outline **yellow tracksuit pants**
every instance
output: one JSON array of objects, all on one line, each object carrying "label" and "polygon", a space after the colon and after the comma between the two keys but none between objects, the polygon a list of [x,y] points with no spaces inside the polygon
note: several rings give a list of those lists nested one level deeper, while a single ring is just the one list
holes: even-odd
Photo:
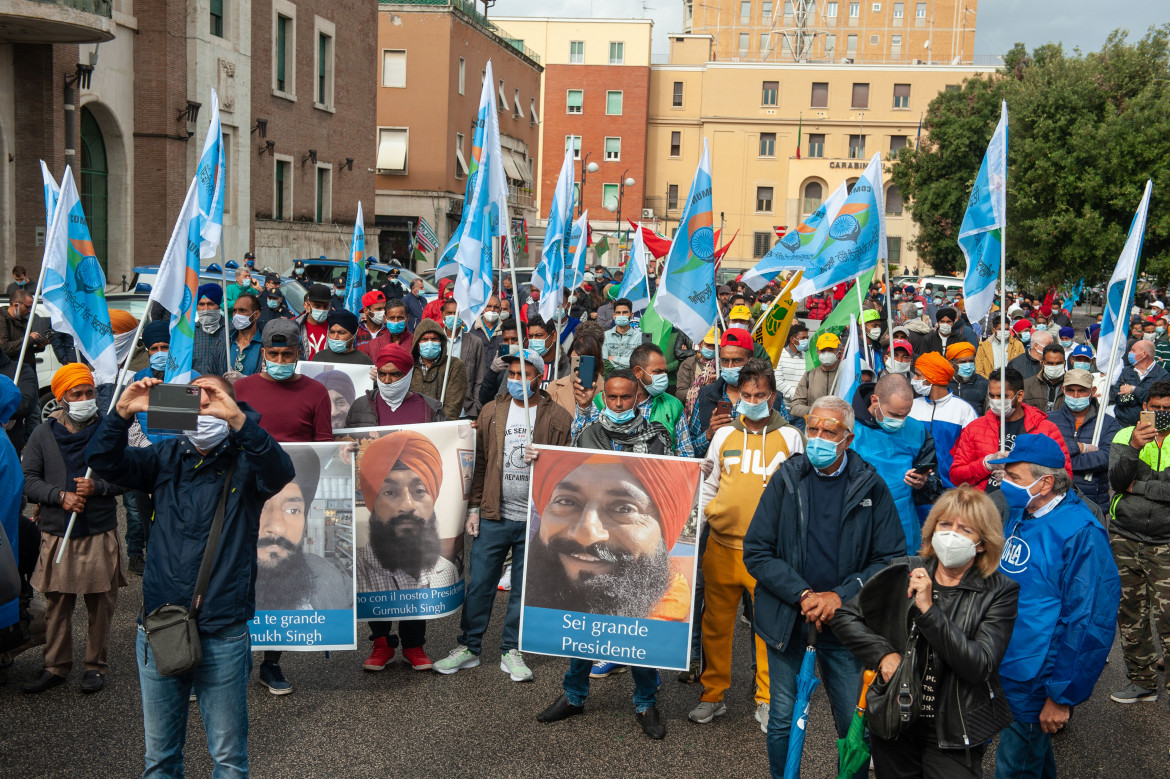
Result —
[{"label": "yellow tracksuit pants", "polygon": [[[742,595],[745,589],[754,600],[755,579],[748,574],[742,559],[742,550],[730,548],[719,543],[712,537],[708,541],[702,561],[705,591],[702,618],[702,635],[703,665],[700,681],[704,688],[701,701],[721,701],[730,685],[733,635]],[[757,704],[770,702],[770,695],[766,646],[758,636],[753,635],[756,656],[755,699]]]}]

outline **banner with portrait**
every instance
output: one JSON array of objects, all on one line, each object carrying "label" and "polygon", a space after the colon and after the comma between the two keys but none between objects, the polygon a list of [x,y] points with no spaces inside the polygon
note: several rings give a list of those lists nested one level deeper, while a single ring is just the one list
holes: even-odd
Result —
[{"label": "banner with portrait", "polygon": [[312,651],[356,648],[354,538],[354,461],[341,443],[324,443],[281,443],[294,465],[295,477],[282,491],[265,502],[261,515],[257,549],[256,614],[249,627],[253,649]]},{"label": "banner with portrait", "polygon": [[475,461],[475,432],[468,420],[389,427],[336,429],[336,440],[357,444],[356,463],[357,471],[355,523],[356,533],[357,619],[372,621],[439,618],[455,612],[463,603],[465,591],[463,575],[464,529]]},{"label": "banner with portrait", "polygon": [[295,373],[313,378],[323,384],[328,391],[331,402],[332,416],[332,427],[335,431],[346,427],[346,419],[349,411],[355,401],[375,386],[370,374],[373,365],[367,365],[313,361],[298,361]]},{"label": "banner with portrait", "polygon": [[527,652],[684,671],[688,666],[697,560],[695,540],[702,461],[694,459],[555,447],[540,447],[530,478],[530,512],[520,629],[520,648]]}]

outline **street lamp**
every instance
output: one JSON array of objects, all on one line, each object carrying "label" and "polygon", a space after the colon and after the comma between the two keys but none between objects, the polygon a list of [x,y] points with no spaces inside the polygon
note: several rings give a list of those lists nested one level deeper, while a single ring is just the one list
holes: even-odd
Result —
[{"label": "street lamp", "polygon": [[578,212],[578,216],[582,215],[584,208],[584,192],[587,179],[587,173],[595,173],[600,169],[597,163],[588,161],[592,152],[585,154],[581,171],[580,194],[580,199]]},{"label": "street lamp", "polygon": [[625,176],[630,171],[627,168],[622,175],[622,179],[619,183],[619,192],[616,207],[606,206],[606,209],[612,213],[616,212],[616,216],[617,228],[620,234],[621,226],[621,206],[625,188],[634,186],[636,182],[634,178]]}]

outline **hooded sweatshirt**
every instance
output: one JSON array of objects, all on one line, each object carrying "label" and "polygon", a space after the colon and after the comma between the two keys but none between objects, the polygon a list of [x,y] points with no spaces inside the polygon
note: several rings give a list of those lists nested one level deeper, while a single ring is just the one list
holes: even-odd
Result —
[{"label": "hooded sweatshirt", "polygon": [[793,427],[788,425],[780,413],[773,411],[765,429],[757,432],[747,430],[741,417],[717,431],[708,450],[707,458],[715,464],[703,485],[701,506],[713,540],[728,548],[742,549],[743,538],[769,479],[777,468],[790,457],[804,451],[804,437]]},{"label": "hooded sweatshirt", "polygon": [[[422,319],[413,334],[412,352],[415,364],[411,380],[411,390],[441,400],[447,419],[454,420],[460,418],[468,385],[468,378],[464,364],[460,359],[452,357],[448,367],[447,356],[448,345],[441,327],[434,320]],[[421,360],[419,349],[419,339],[429,331],[438,334],[442,340],[440,353],[429,368]],[[446,383],[446,394],[442,390]]]}]

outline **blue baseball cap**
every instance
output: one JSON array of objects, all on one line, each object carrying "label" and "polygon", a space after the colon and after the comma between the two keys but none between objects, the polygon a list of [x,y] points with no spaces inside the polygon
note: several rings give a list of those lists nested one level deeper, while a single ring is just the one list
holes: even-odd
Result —
[{"label": "blue baseball cap", "polygon": [[1013,448],[1006,458],[987,461],[993,465],[1005,465],[1015,463],[1028,463],[1050,468],[1061,468],[1065,466],[1065,455],[1057,443],[1051,438],[1045,435],[1033,434],[1024,434],[1016,436]]}]

